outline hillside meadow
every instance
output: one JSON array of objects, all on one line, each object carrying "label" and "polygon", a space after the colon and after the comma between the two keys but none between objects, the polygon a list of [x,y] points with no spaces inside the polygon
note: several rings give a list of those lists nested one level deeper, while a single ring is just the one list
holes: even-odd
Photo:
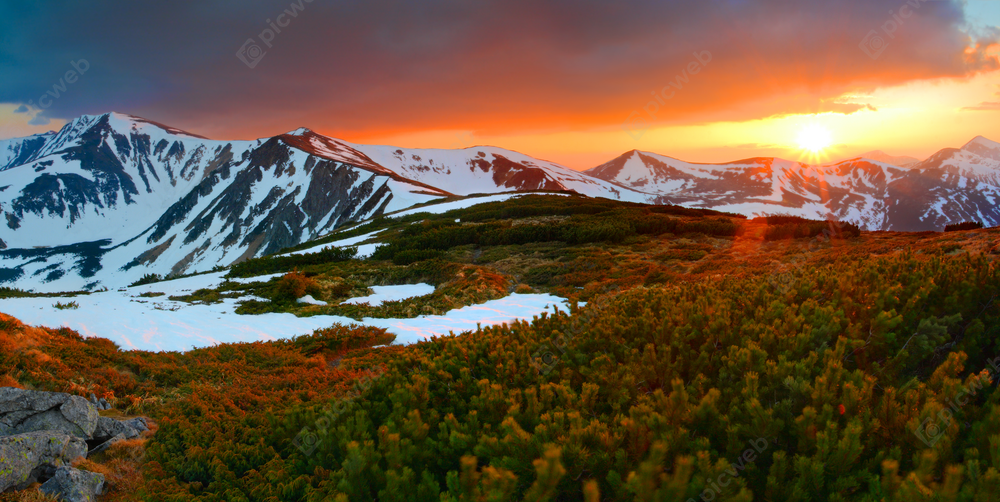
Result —
[{"label": "hillside meadow", "polygon": [[[107,340],[82,337],[72,330],[31,327],[0,314],[0,385],[106,397],[119,415],[151,417],[154,433],[81,465],[107,474],[113,485],[105,500],[167,500],[594,501],[604,500],[703,501],[989,501],[1000,491],[1000,394],[996,393],[1000,330],[999,230],[983,229],[937,233],[860,232],[852,225],[784,218],[750,220],[725,213],[581,198],[535,195],[439,214],[380,219],[334,235],[328,241],[377,231],[382,246],[367,260],[354,259],[350,249],[250,260],[230,270],[233,278],[282,273],[273,280],[201,291],[187,301],[210,301],[250,289],[261,299],[241,305],[249,323],[256,312],[335,313],[352,317],[411,317],[506,296],[512,291],[553,293],[573,301],[571,311],[400,347],[380,328],[338,325],[290,340],[220,345],[182,353],[123,351]],[[338,304],[374,285],[420,282],[436,285],[435,293],[376,306]],[[331,303],[325,306],[295,303],[304,292]],[[3,495],[7,500],[29,500],[25,493]]]}]

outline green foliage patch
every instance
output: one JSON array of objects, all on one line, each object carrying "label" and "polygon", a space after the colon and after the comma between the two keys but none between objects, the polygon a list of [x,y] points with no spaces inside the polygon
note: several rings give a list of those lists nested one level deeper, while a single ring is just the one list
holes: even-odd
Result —
[{"label": "green foliage patch", "polygon": [[309,266],[350,260],[356,255],[357,249],[352,247],[346,248],[339,248],[327,247],[318,252],[295,255],[275,255],[258,258],[252,258],[232,266],[227,276],[231,278],[247,278],[277,273],[288,272]]},{"label": "green foliage patch", "polygon": [[956,224],[951,224],[946,226],[944,230],[946,232],[961,231],[976,230],[984,228],[983,223],[979,222],[969,221]]},{"label": "green foliage patch", "polygon": [[[635,289],[577,310],[457,337],[447,337],[405,350],[378,381],[329,423],[320,420],[327,405],[306,406],[280,421],[270,444],[287,444],[280,454],[294,460],[301,483],[279,484],[275,491],[313,499],[344,497],[351,500],[465,500],[476,495],[501,500],[532,500],[543,485],[552,500],[581,500],[597,491],[606,500],[684,500],[717,497],[723,500],[908,500],[922,492],[925,500],[985,500],[1000,480],[994,449],[1000,442],[1000,396],[989,382],[990,358],[998,352],[1000,276],[984,259],[923,259],[908,253],[895,257],[851,261],[795,270],[783,287],[775,288],[773,277],[680,284],[672,288]],[[318,438],[316,449],[305,456],[291,441],[304,427]],[[724,486],[717,482],[725,471],[733,470]],[[963,404],[952,406],[965,388]]]}]

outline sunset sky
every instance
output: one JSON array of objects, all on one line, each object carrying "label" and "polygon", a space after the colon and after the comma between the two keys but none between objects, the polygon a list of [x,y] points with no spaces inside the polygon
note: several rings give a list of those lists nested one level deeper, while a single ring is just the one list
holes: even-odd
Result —
[{"label": "sunset sky", "polygon": [[[1000,142],[1000,0],[713,0],[696,2],[567,0],[533,1],[373,1],[276,0],[249,2],[232,0],[196,2],[50,2],[0,6],[0,139],[57,129],[69,118],[112,110],[137,115],[216,139],[253,139],[303,127],[354,142],[449,149],[490,143],[579,169],[591,168],[634,148],[699,162],[721,162],[756,156],[806,159],[798,141],[803,129],[828,131],[832,144],[821,156],[831,161],[875,149],[922,158],[944,147],[958,147],[979,134]],[[70,84],[65,75],[75,67],[82,73]]]}]

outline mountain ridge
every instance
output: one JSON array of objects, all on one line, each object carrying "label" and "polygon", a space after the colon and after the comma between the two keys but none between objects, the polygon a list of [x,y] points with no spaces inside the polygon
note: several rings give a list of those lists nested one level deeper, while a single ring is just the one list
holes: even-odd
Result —
[{"label": "mountain ridge", "polygon": [[271,137],[237,141],[213,140],[141,117],[113,112],[78,117],[56,132],[0,141],[0,225],[7,225],[0,242],[0,283],[59,290],[120,286],[149,273],[164,275],[204,271],[300,244],[344,226],[434,200],[473,194],[536,191],[559,191],[632,202],[681,205],[749,215],[781,214],[850,220],[873,230],[933,230],[958,220],[976,219],[993,226],[1000,222],[996,201],[1000,200],[1000,144],[979,136],[959,149],[944,149],[908,169],[862,157],[816,166],[774,157],[756,157],[717,164],[687,162],[651,152],[632,150],[584,172],[491,145],[456,149],[420,149],[356,144],[301,128]]},{"label": "mountain ridge", "polygon": [[976,220],[991,226],[1000,224],[996,201],[1000,201],[1000,144],[979,136],[962,148],[944,148],[925,160],[903,167],[870,158],[860,157],[821,164],[809,164],[773,157],[758,157],[717,164],[693,163],[651,152],[632,150],[583,173],[654,195],[653,202],[677,204],[755,216],[786,214],[811,218],[849,220],[873,230],[940,230],[946,225],[957,221]]}]

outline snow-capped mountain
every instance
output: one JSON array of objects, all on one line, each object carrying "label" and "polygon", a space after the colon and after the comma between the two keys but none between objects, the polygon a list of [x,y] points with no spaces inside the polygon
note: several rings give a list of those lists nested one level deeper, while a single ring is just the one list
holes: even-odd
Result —
[{"label": "snow-capped mountain", "polygon": [[978,136],[961,148],[961,150],[994,160],[1000,161],[1000,143],[988,139],[982,136]]},{"label": "snow-capped mountain", "polygon": [[586,195],[647,202],[651,196],[511,151],[489,147],[460,150],[406,150],[393,147],[357,145],[302,129],[254,141],[215,141],[131,115],[111,113],[75,119],[56,132],[0,142],[0,263],[0,284],[54,291],[122,286],[152,272],[163,275],[195,272],[270,253],[317,237],[344,225],[445,196],[529,190],[572,190]]},{"label": "snow-capped mountain", "polygon": [[979,136],[960,149],[946,149],[906,169],[878,159],[860,158],[816,166],[774,158],[754,158],[723,164],[695,164],[648,152],[632,151],[584,173],[508,150],[483,146],[455,150],[403,148],[355,144],[302,129],[254,141],[216,141],[130,115],[111,113],[74,119],[58,131],[0,142],[0,285],[50,291],[122,286],[153,272],[162,275],[197,272],[278,251],[325,234],[341,226],[447,196],[534,190],[557,190],[627,201],[678,204],[753,215],[791,214],[814,218],[833,217],[857,222],[873,230],[935,230],[955,221],[978,220],[993,226],[1000,223],[1000,144]]},{"label": "snow-capped mountain", "polygon": [[120,286],[134,281],[148,273],[175,274],[204,270],[276,251],[321,235],[339,226],[450,194],[382,171],[297,149],[288,135],[254,141],[213,141],[128,115],[112,114],[81,117],[67,124],[60,132],[1,143],[5,168],[0,173],[0,212],[4,217],[0,241],[0,282],[27,288],[58,290]]},{"label": "snow-capped mountain", "polygon": [[651,197],[640,191],[630,190],[604,180],[596,178],[554,163],[533,158],[520,153],[495,147],[483,146],[452,150],[436,149],[407,149],[390,146],[352,145],[358,150],[377,163],[409,179],[423,182],[458,195],[504,191],[549,190],[570,190],[584,195],[636,202],[646,202]]},{"label": "snow-capped mountain", "polygon": [[650,199],[649,195],[640,191],[630,190],[557,164],[533,158],[517,152],[495,147],[483,146],[452,150],[444,149],[406,149],[393,146],[356,144],[318,134],[307,129],[299,129],[282,137],[285,141],[313,154],[360,166],[413,182],[421,183],[459,196],[514,191],[544,190],[553,191],[572,191],[589,196],[637,202],[644,202]]},{"label": "snow-capped mountain", "polygon": [[584,172],[592,176],[627,187],[656,195],[655,202],[741,213],[749,216],[785,214],[814,218],[832,217],[856,222],[872,230],[895,230],[906,231],[941,230],[946,224],[969,220],[977,220],[991,226],[1000,224],[1000,145],[979,136],[961,149],[944,149],[926,160],[904,168],[870,158],[859,158],[823,165],[812,165],[775,158],[752,158],[725,164],[695,164],[648,152],[630,151],[609,162]]}]

